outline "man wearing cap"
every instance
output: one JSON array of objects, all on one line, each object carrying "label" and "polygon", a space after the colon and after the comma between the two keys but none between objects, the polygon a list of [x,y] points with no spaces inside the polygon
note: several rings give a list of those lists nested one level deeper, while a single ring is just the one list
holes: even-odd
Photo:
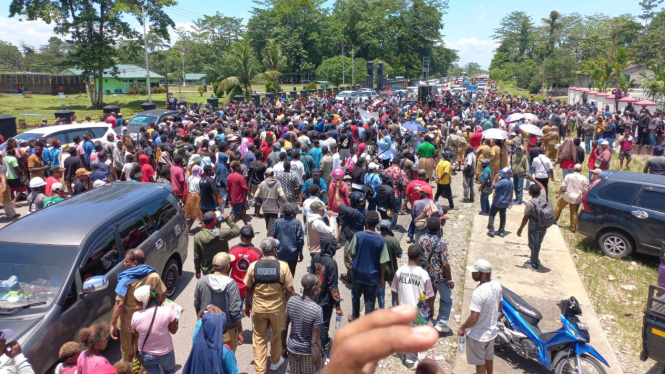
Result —
[{"label": "man wearing cap", "polygon": [[90,177],[91,182],[93,183],[98,180],[104,181],[104,182],[108,181],[108,178],[105,172],[104,172],[99,169],[100,163],[99,161],[95,160],[90,163],[91,170]]},{"label": "man wearing cap", "polygon": [[498,333],[497,324],[499,315],[503,305],[502,287],[498,282],[491,279],[492,265],[484,259],[475,260],[473,266],[468,266],[467,270],[471,272],[473,280],[480,283],[473,292],[470,307],[470,315],[458,330],[458,336],[466,336],[467,363],[476,366],[476,373],[493,373],[494,341]]},{"label": "man wearing cap", "polygon": [[265,238],[260,245],[264,255],[262,259],[250,264],[244,282],[246,286],[246,300],[254,300],[245,304],[245,316],[250,317],[250,311],[253,325],[253,345],[255,368],[256,374],[265,374],[267,367],[267,340],[270,332],[272,332],[271,347],[270,351],[271,361],[270,370],[277,370],[284,362],[280,337],[284,319],[287,299],[295,295],[294,281],[287,263],[277,259],[277,250],[279,243],[274,238]]},{"label": "man wearing cap", "polygon": [[31,365],[23,354],[20,344],[16,341],[14,341],[7,343],[7,339],[13,336],[13,330],[8,329],[0,330],[0,351],[2,354],[0,357],[0,374],[33,374],[35,373]]},{"label": "man wearing cap", "polygon": [[254,195],[257,204],[259,204],[263,209],[266,226],[267,236],[272,235],[272,227],[274,222],[277,218],[280,210],[280,204],[286,202],[286,198],[280,182],[274,176],[274,172],[272,168],[268,168],[265,172],[265,178],[259,185]]},{"label": "man wearing cap", "polygon": [[578,213],[583,193],[587,191],[589,184],[587,178],[581,175],[582,165],[580,164],[575,164],[573,170],[575,171],[571,174],[566,175],[557,194],[556,193],[557,204],[555,208],[555,218],[557,222],[562,210],[570,203],[570,227],[572,232],[576,232],[577,227]]},{"label": "man wearing cap", "polygon": [[72,196],[75,195],[80,194],[89,190],[92,188],[92,183],[90,180],[90,176],[91,172],[88,171],[84,168],[80,168],[76,170],[74,182],[72,186]]},{"label": "man wearing cap", "polygon": [[603,140],[601,143],[601,149],[596,151],[597,155],[597,162],[599,159],[600,163],[598,167],[602,170],[605,171],[609,170],[611,155],[611,151],[610,144],[608,140]]},{"label": "man wearing cap", "polygon": [[665,175],[665,161],[664,150],[662,146],[658,145],[653,148],[653,156],[648,158],[642,173],[654,174],[659,175]]},{"label": "man wearing cap", "polygon": [[[228,253],[229,249],[228,242],[240,235],[240,229],[231,217],[214,211],[208,211],[203,216],[203,226],[201,230],[194,235],[194,262],[196,278],[200,279],[202,273],[205,275],[213,272],[212,260],[217,253],[223,252]],[[220,228],[222,220],[226,222],[229,228]]]},{"label": "man wearing cap", "polygon": [[44,199],[43,204],[44,208],[56,203],[60,202],[64,200],[64,188],[62,183],[57,182],[50,185],[50,191],[47,197]]},{"label": "man wearing cap", "polygon": [[46,187],[46,183],[41,177],[35,177],[30,180],[29,185],[32,191],[27,197],[27,201],[30,213],[33,213],[42,209],[43,209],[44,199],[47,197],[44,192]]},{"label": "man wearing cap", "polygon": [[323,220],[325,216],[325,205],[320,201],[317,200],[312,202],[310,206],[311,213],[307,217],[306,230],[307,234],[308,248],[311,256],[313,256],[321,251],[320,240],[323,234],[331,234],[337,238],[337,224],[332,210],[328,210],[328,217],[330,224],[326,224]]},{"label": "man wearing cap", "polygon": [[368,166],[368,172],[364,176],[364,185],[370,185],[372,189],[372,198],[367,198],[368,204],[368,211],[375,211],[377,203],[376,202],[376,189],[382,182],[380,175],[378,173],[378,164],[371,162]]},{"label": "man wearing cap", "polygon": [[494,237],[495,233],[494,228],[494,221],[497,213],[499,213],[500,218],[499,233],[500,238],[505,236],[506,209],[510,206],[510,201],[512,200],[513,184],[511,180],[512,174],[512,170],[508,167],[500,170],[500,173],[493,178],[492,187],[495,191],[495,195],[490,208],[488,224],[488,236]]},{"label": "man wearing cap", "polygon": [[224,329],[223,341],[230,346],[232,351],[236,352],[237,346],[243,344],[244,340],[242,324],[243,310],[238,286],[234,280],[229,276],[232,266],[232,262],[236,260],[235,256],[229,254],[224,252],[220,252],[215,255],[212,261],[213,273],[207,274],[198,280],[196,286],[194,293],[194,310],[197,315],[202,309],[206,309],[208,305],[213,305],[221,309],[226,314],[226,325]]}]

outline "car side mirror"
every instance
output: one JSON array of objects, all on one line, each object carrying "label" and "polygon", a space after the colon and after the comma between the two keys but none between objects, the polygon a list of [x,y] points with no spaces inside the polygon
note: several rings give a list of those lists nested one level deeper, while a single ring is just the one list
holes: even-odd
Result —
[{"label": "car side mirror", "polygon": [[99,275],[98,276],[94,276],[84,281],[82,294],[88,294],[106,289],[108,286],[108,281],[105,275]]}]

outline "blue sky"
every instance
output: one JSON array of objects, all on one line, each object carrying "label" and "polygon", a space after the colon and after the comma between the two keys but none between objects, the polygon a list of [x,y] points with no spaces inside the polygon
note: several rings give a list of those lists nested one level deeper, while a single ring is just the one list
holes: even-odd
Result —
[{"label": "blue sky", "polygon": [[[443,20],[445,25],[442,31],[447,46],[459,51],[460,63],[477,62],[486,68],[489,66],[495,45],[491,38],[494,28],[498,27],[501,18],[513,10],[521,10],[531,15],[538,25],[542,17],[547,17],[552,9],[564,14],[576,12],[585,15],[603,13],[609,16],[616,16],[624,13],[639,14],[641,10],[637,0],[590,0],[586,1],[574,0],[559,0],[555,2],[531,0],[450,0],[450,7]],[[179,0],[179,4],[175,7],[165,10],[176,23],[176,27],[190,27],[192,20],[200,17],[204,14],[213,14],[218,11],[226,15],[242,18],[246,21],[254,4],[248,0],[241,1],[217,0]],[[43,44],[53,35],[52,27],[41,21],[30,22],[19,21],[18,17],[8,19],[8,5],[3,5],[0,10],[0,40],[9,41],[17,45],[23,40],[28,44],[37,46]],[[138,29],[140,24],[133,22]],[[1,1],[6,4],[10,1]],[[333,4],[332,0],[327,3]]]}]

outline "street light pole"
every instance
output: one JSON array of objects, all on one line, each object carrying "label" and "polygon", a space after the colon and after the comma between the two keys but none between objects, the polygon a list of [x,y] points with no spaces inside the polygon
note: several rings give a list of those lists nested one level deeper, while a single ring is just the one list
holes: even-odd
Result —
[{"label": "street light pole", "polygon": [[345,63],[344,54],[344,49],[345,45],[342,45],[342,56],[343,74],[343,85],[345,85],[345,66],[344,61]]},{"label": "street light pole", "polygon": [[144,37],[145,53],[146,67],[146,73],[148,97],[148,102],[152,104],[151,95],[150,77],[149,62],[148,52],[147,37],[147,31],[145,13],[145,8],[143,3],[142,6],[142,13],[143,19]]},{"label": "street light pole", "polygon": [[355,86],[355,73],[354,56],[354,47],[355,46],[351,45],[352,49],[352,86],[356,87]]}]

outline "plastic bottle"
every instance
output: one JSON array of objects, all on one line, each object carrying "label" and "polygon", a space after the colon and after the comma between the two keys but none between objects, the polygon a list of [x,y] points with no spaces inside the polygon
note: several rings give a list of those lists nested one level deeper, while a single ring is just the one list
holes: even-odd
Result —
[{"label": "plastic bottle", "polygon": [[463,354],[465,351],[465,339],[464,335],[461,335],[458,340],[458,353]]},{"label": "plastic bottle", "polygon": [[341,326],[342,320],[342,316],[336,316],[336,318],[335,331],[339,330]]}]

